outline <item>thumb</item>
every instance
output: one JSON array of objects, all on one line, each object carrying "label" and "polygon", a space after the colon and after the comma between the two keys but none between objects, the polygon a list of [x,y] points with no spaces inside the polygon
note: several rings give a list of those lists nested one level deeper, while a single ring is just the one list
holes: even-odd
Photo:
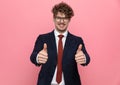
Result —
[{"label": "thumb", "polygon": [[82,44],[80,44],[77,50],[77,52],[81,51],[82,49]]},{"label": "thumb", "polygon": [[47,51],[47,45],[48,44],[44,43],[43,50]]}]

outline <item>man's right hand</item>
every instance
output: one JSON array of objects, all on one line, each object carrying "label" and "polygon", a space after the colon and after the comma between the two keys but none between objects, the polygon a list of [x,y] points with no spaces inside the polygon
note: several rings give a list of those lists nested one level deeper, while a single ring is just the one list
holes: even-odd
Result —
[{"label": "man's right hand", "polygon": [[43,48],[38,54],[38,63],[41,64],[45,64],[47,62],[48,58],[47,48],[47,44],[45,42]]}]

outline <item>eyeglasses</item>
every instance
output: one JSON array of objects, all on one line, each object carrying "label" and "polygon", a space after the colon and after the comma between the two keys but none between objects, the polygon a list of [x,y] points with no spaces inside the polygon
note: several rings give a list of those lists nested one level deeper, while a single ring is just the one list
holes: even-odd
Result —
[{"label": "eyeglasses", "polygon": [[69,17],[55,17],[56,20],[59,21],[63,20],[66,21],[70,19]]}]

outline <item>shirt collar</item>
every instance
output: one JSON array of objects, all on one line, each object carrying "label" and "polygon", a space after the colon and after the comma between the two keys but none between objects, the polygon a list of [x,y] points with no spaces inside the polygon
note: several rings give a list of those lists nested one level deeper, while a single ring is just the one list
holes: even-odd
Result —
[{"label": "shirt collar", "polygon": [[[55,28],[54,33],[56,37],[59,37],[57,36],[61,34],[61,33],[59,33]],[[66,37],[68,33],[67,29],[64,33],[62,33],[63,36],[64,34],[64,37]]]}]

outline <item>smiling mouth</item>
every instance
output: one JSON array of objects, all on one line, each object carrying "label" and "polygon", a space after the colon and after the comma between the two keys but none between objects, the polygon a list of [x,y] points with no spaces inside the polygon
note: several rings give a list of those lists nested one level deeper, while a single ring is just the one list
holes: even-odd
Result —
[{"label": "smiling mouth", "polygon": [[64,27],[66,25],[62,23],[63,24],[57,24],[61,27]]},{"label": "smiling mouth", "polygon": [[58,26],[63,27],[66,26],[62,24]]}]

